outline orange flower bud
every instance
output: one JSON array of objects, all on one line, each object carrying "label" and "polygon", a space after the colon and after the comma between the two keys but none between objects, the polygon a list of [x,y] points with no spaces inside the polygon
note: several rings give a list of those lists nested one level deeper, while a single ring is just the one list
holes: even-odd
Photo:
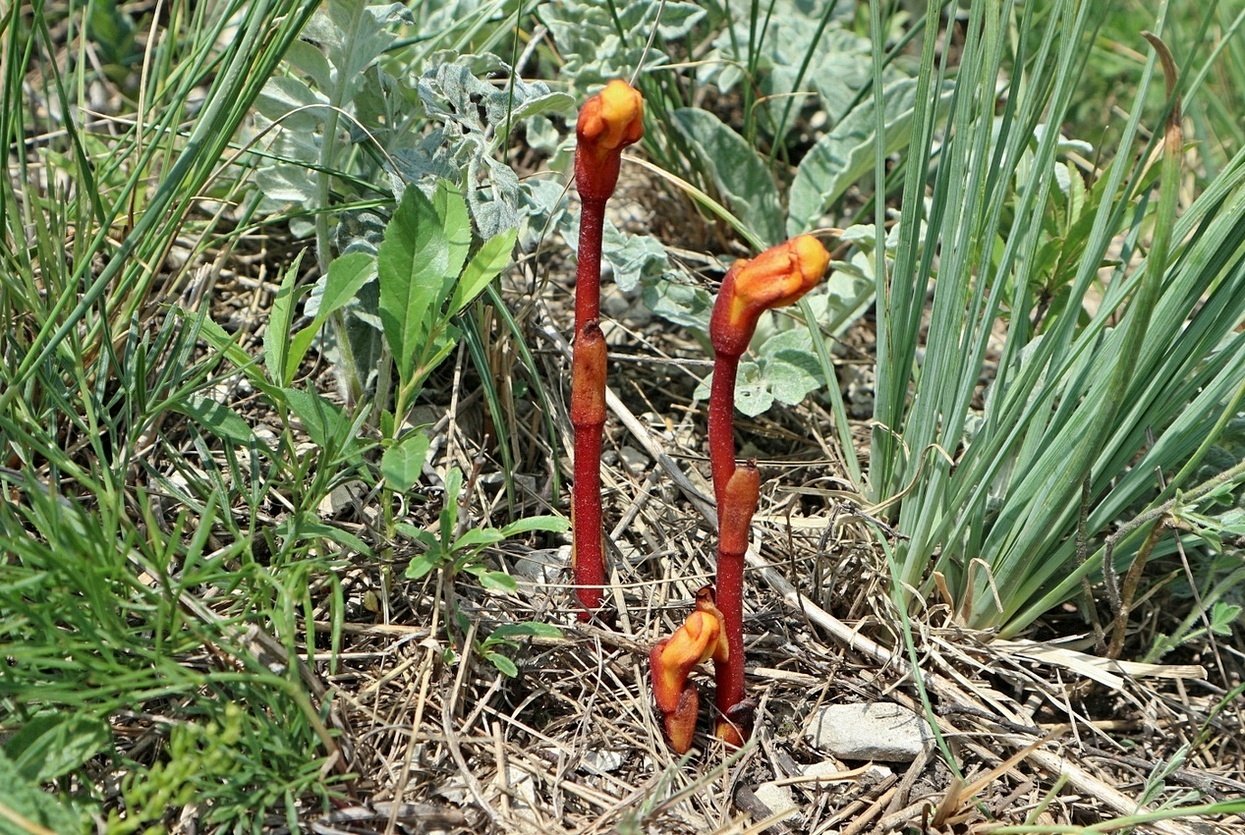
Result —
[{"label": "orange flower bud", "polygon": [[695,666],[711,658],[723,662],[728,656],[722,615],[714,603],[712,587],[706,586],[697,592],[696,609],[672,636],[657,643],[650,652],[652,684],[655,702],[662,713],[667,735],[674,750],[681,754],[690,748],[699,702],[695,686],[686,680]]},{"label": "orange flower bud", "polygon": [[601,92],[587,100],[581,109],[577,124],[577,145],[575,159],[577,189],[584,201],[605,201],[613,193],[618,177],[621,151],[625,147],[638,141],[643,137],[643,99],[640,93],[623,80],[612,80]]},{"label": "orange flower bud", "polygon": [[715,305],[710,324],[710,336],[716,353],[741,357],[754,334],[761,312],[796,302],[819,282],[828,266],[830,255],[820,241],[810,235],[801,235],[763,252],[753,259],[737,261],[726,274]]}]

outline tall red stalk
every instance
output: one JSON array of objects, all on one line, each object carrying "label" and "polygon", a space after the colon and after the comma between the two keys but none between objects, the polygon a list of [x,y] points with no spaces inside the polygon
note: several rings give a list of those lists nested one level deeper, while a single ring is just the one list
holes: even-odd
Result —
[{"label": "tall red stalk", "polygon": [[579,617],[585,621],[602,603],[605,574],[603,547],[600,465],[603,430],[606,415],[605,388],[607,369],[607,352],[604,337],[596,320],[591,318],[579,332],[573,345],[570,417],[574,432],[574,480],[572,502],[572,560],[577,596],[582,607]]},{"label": "tall red stalk", "polygon": [[733,433],[734,395],[739,362],[754,334],[763,311],[797,301],[821,279],[829,262],[829,254],[816,239],[805,234],[770,249],[749,261],[737,261],[725,275],[710,321],[710,339],[715,351],[715,366],[708,409],[709,447],[714,488],[718,505],[719,543],[716,588],[717,605],[722,613],[729,652],[724,660],[715,660],[716,702],[719,713],[716,736],[733,745],[742,745],[750,733],[752,722],[751,707],[745,696],[742,599],[744,566],[751,520],[758,504],[759,473],[752,462],[736,468]]},{"label": "tall red stalk", "polygon": [[752,724],[751,708],[745,702],[743,617],[742,606],[744,565],[752,518],[758,506],[760,478],[755,462],[749,461],[738,466],[730,477],[720,498],[719,515],[720,524],[717,563],[716,595],[717,605],[722,614],[727,646],[725,658],[715,661],[716,704],[719,714],[715,732],[718,737],[737,746],[742,745],[750,733]]},{"label": "tall red stalk", "polygon": [[[578,117],[575,161],[576,183],[582,205],[576,283],[575,343],[572,364],[571,401],[575,436],[572,526],[574,577],[579,601],[584,608],[579,614],[581,620],[589,619],[602,602],[605,573],[601,519],[600,463],[605,405],[606,356],[604,340],[599,329],[601,257],[605,207],[617,184],[622,149],[641,139],[643,102],[639,93],[623,81],[614,80],[584,104]],[[578,403],[584,411],[580,416],[575,415]]]}]

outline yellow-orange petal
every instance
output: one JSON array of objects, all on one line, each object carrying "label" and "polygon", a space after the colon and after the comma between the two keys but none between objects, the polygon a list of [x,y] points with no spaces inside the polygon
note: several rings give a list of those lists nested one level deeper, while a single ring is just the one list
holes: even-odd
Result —
[{"label": "yellow-orange petal", "polygon": [[707,614],[715,619],[718,625],[719,633],[716,646],[712,648],[711,657],[716,663],[723,663],[729,659],[729,647],[726,634],[725,621],[722,612],[717,608],[714,589],[712,585],[706,585],[698,590],[696,594],[696,610]]},{"label": "yellow-orange petal", "polygon": [[707,605],[698,600],[698,609],[689,614],[683,625],[670,637],[658,642],[650,652],[651,681],[655,700],[665,714],[675,710],[690,673],[695,666],[711,658],[724,659],[727,653],[723,617],[713,604],[710,591]]}]

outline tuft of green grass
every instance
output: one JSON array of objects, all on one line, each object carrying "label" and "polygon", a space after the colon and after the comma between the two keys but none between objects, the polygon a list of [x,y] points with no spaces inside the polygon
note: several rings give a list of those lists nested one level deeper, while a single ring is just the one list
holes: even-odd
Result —
[{"label": "tuft of green grass", "polygon": [[[878,205],[876,263],[878,310],[877,398],[868,477],[870,496],[891,515],[906,538],[897,545],[896,597],[905,607],[945,588],[963,624],[1012,635],[1083,588],[1081,581],[1132,563],[1145,530],[1114,544],[1113,559],[1103,561],[1109,531],[1193,486],[1192,473],[1240,402],[1237,387],[1245,368],[1245,259],[1245,155],[1238,154],[1191,200],[1180,199],[1182,147],[1171,147],[1157,164],[1173,99],[1149,108],[1152,87],[1163,88],[1150,57],[1111,158],[1092,168],[1075,139],[1061,134],[1108,11],[1089,3],[1027,3],[1002,7],[976,1],[968,9],[956,67],[933,39],[923,40],[918,84],[928,92],[954,77],[955,88],[945,120],[920,92],[912,146],[904,157],[896,249],[891,261],[879,242],[886,216]],[[1168,79],[1189,100],[1202,93],[1193,67]],[[879,143],[876,181],[882,182],[887,158]],[[875,39],[875,84],[885,45]],[[997,367],[984,391],[980,382],[988,364]],[[879,11],[874,27],[887,30]],[[1163,33],[1164,17],[1150,23]]]},{"label": "tuft of green grass", "polygon": [[[112,3],[54,11],[49,4],[13,4],[0,22],[6,102],[0,124],[9,164],[0,183],[0,507],[0,650],[0,725],[10,737],[3,751],[21,775],[13,794],[48,783],[71,819],[110,818],[109,830],[123,832],[162,822],[176,801],[194,796],[214,826],[252,828],[272,810],[294,818],[305,804],[322,805],[341,783],[320,771],[335,745],[319,714],[328,704],[310,689],[295,648],[303,641],[295,616],[309,608],[308,578],[327,574],[339,549],[325,548],[323,531],[266,529],[263,507],[270,491],[299,496],[298,455],[261,443],[245,421],[220,402],[220,354],[202,354],[205,318],[171,312],[206,250],[228,247],[239,235],[221,221],[247,222],[247,207],[235,207],[237,172],[229,172],[225,157],[259,90],[319,3],[265,1],[174,5],[158,26]],[[95,778],[114,768],[127,772],[119,798],[109,799]],[[64,816],[30,806],[28,819],[66,832]],[[300,496],[303,509],[320,500],[329,482]],[[92,113],[95,96],[117,105],[113,115]],[[116,32],[129,32],[134,49],[117,50]],[[150,742],[136,747],[125,725],[139,729]],[[270,629],[276,644],[259,650]]]}]

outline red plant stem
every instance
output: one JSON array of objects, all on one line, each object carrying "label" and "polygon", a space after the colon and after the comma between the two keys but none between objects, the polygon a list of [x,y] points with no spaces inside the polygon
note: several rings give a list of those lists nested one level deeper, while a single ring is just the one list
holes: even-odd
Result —
[{"label": "red plant stem", "polygon": [[607,354],[605,341],[596,319],[591,319],[579,330],[573,347],[570,416],[574,432],[574,448],[572,498],[572,558],[576,595],[583,609],[579,614],[580,620],[588,620],[602,604],[605,573],[603,545],[600,465],[604,422],[606,416],[605,393]]},{"label": "red plant stem", "polygon": [[[722,717],[731,717],[745,698],[743,619],[742,601],[744,566],[752,518],[758,505],[760,478],[755,462],[749,461],[739,466],[726,484],[719,509],[720,526],[716,584],[716,604],[722,615],[728,650],[725,660],[715,660],[716,704]],[[745,740],[750,727],[737,728],[738,745]],[[718,735],[723,736],[724,721],[718,722]]]},{"label": "red plant stem", "polygon": [[581,199],[582,208],[580,222],[575,295],[575,334],[579,333],[590,320],[599,319],[600,303],[602,240],[606,200]]},{"label": "red plant stem", "polygon": [[735,471],[735,452],[733,432],[734,414],[734,396],[740,356],[733,356],[717,352],[708,407],[708,439],[712,479],[718,510],[718,519],[721,526],[724,505],[723,496],[727,483]]}]

